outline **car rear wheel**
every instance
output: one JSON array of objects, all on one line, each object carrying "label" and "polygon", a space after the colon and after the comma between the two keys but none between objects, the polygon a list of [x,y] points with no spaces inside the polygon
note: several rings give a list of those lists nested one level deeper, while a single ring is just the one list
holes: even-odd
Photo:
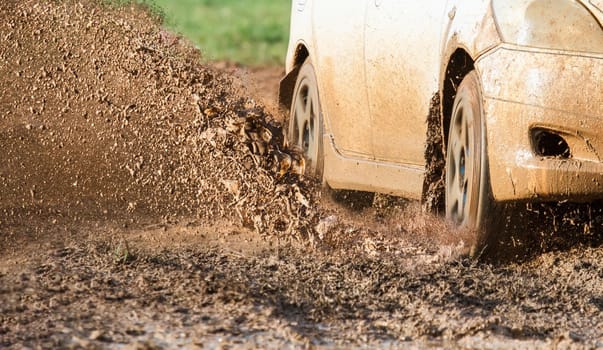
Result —
[{"label": "car rear wheel", "polygon": [[497,244],[503,240],[506,223],[506,206],[495,202],[491,194],[486,147],[486,133],[483,113],[481,89],[478,75],[474,70],[464,78],[457,91],[453,107],[448,136],[446,170],[446,218],[461,229],[471,233],[472,239],[470,253],[473,257],[484,252],[489,253],[496,249]]},{"label": "car rear wheel", "polygon": [[314,68],[310,61],[306,60],[300,69],[294,89],[290,113],[290,117],[288,131],[288,139],[291,146],[296,148],[303,153],[306,163],[306,174],[322,181],[324,165],[323,139],[323,126],[322,113],[318,90],[318,86]]}]

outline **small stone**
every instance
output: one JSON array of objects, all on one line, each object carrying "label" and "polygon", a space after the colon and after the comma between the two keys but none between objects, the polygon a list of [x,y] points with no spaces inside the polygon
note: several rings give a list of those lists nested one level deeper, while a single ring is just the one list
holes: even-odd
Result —
[{"label": "small stone", "polygon": [[101,337],[103,333],[102,332],[98,330],[93,330],[95,331],[92,331],[89,337],[90,340],[97,340]]}]

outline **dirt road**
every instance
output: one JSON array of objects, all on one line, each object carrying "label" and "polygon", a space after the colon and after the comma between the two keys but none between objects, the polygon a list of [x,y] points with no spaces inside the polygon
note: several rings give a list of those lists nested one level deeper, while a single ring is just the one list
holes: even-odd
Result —
[{"label": "dirt road", "polygon": [[422,213],[418,204],[380,195],[351,204],[322,195],[313,182],[297,175],[295,169],[282,166],[283,157],[297,158],[283,146],[278,118],[248,96],[266,96],[266,91],[257,92],[245,73],[236,74],[200,63],[199,53],[178,37],[161,29],[149,15],[137,7],[108,8],[93,1],[7,1],[0,3],[0,347],[9,349],[32,348],[376,348],[603,348],[603,250],[597,233],[570,236],[559,233],[562,221],[531,233],[548,244],[520,262],[490,264],[462,258],[463,238],[438,219]]}]

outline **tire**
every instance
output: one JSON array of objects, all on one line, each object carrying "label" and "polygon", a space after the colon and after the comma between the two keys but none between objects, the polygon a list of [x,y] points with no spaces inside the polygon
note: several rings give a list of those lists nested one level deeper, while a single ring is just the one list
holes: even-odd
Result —
[{"label": "tire", "polygon": [[324,158],[323,137],[324,131],[323,118],[319,95],[317,80],[314,68],[308,58],[301,67],[299,72],[293,93],[288,129],[288,139],[290,146],[296,148],[303,154],[306,164],[306,175],[313,177],[322,182],[324,170]]},{"label": "tire", "polygon": [[487,153],[486,133],[482,102],[481,84],[476,72],[472,71],[464,78],[459,87],[454,101],[448,136],[446,159],[445,203],[447,219],[460,229],[470,234],[470,256],[477,257],[483,254],[487,257],[504,256],[499,249],[507,239],[507,230],[510,206],[496,202],[491,194],[490,180]]}]

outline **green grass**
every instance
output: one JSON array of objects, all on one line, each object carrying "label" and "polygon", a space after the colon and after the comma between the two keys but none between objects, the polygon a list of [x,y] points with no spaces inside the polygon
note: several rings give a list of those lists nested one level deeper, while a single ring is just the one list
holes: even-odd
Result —
[{"label": "green grass", "polygon": [[205,59],[230,61],[250,65],[264,65],[283,64],[288,40],[291,0],[144,0],[138,2],[145,2],[159,7],[164,14],[166,27],[185,36],[200,48]]}]

